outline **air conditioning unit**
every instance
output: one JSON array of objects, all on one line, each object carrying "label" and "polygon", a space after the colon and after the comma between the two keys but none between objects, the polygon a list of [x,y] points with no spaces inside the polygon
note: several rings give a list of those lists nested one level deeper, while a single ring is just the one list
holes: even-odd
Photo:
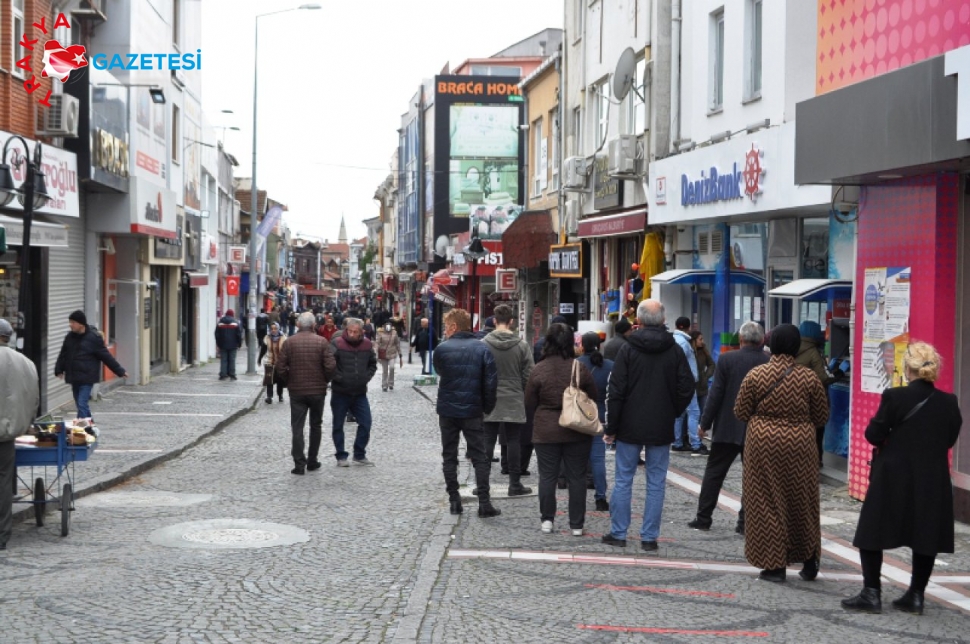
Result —
[{"label": "air conditioning unit", "polygon": [[38,107],[38,116],[37,121],[39,126],[36,132],[37,135],[73,138],[78,137],[79,103],[77,98],[66,94],[50,95],[49,99],[50,107]]},{"label": "air conditioning unit", "polygon": [[577,156],[568,158],[564,160],[563,187],[565,190],[578,191],[582,191],[586,189],[586,160],[582,157]]},{"label": "air conditioning unit", "polygon": [[636,174],[637,158],[637,137],[634,135],[620,135],[619,137],[609,142],[608,155],[608,173],[612,176],[632,176]]},{"label": "air conditioning unit", "polygon": [[73,18],[80,19],[94,19],[102,21],[106,20],[104,3],[105,5],[105,0],[80,0],[79,6],[70,12]]},{"label": "air conditioning unit", "polygon": [[568,235],[573,235],[578,233],[578,223],[580,216],[580,205],[578,199],[570,199],[565,202],[565,214],[564,221],[565,233]]}]

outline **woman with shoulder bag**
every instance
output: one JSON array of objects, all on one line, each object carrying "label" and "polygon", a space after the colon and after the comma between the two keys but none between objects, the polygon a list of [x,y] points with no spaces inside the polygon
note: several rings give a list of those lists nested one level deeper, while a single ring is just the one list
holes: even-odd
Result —
[{"label": "woman with shoulder bag", "polygon": [[[591,435],[560,426],[564,394],[572,382],[575,353],[572,331],[567,324],[555,323],[550,326],[545,336],[542,350],[543,358],[532,370],[526,386],[525,401],[527,410],[534,410],[533,441],[539,467],[539,506],[541,518],[541,532],[552,533],[556,512],[556,486],[561,467],[565,472],[569,493],[569,523],[573,536],[583,536],[586,507],[586,473],[591,451]],[[593,377],[585,367],[577,365],[578,388],[594,402],[597,398],[597,390]]]},{"label": "woman with shoulder bag", "polygon": [[283,391],[285,384],[275,368],[282,347],[286,339],[280,329],[280,325],[274,322],[270,324],[270,330],[263,340],[266,350],[263,384],[267,389],[266,404],[273,404],[273,388],[275,384],[280,403],[283,403]]},{"label": "woman with shoulder bag", "polygon": [[841,602],[844,609],[875,613],[881,613],[881,595],[880,574],[884,550],[905,546],[912,549],[912,572],[910,588],[892,603],[894,609],[922,615],[924,607],[924,591],[930,577],[937,553],[954,553],[954,526],[953,497],[948,455],[960,432],[962,420],[956,396],[936,389],[933,383],[938,379],[941,362],[940,356],[931,345],[918,341],[909,346],[904,357],[905,375],[910,384],[884,390],[878,410],[865,431],[865,438],[874,446],[869,483],[853,543],[859,549],[865,586],[859,594]]},{"label": "woman with shoulder bag", "polygon": [[378,358],[382,368],[382,391],[394,390],[394,382],[395,362],[398,361],[403,369],[403,356],[399,349],[400,338],[389,321],[377,332],[376,343]]}]

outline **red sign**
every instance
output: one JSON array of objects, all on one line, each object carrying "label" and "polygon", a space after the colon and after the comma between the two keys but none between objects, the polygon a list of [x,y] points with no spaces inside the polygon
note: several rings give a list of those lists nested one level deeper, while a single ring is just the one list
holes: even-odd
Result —
[{"label": "red sign", "polygon": [[449,286],[454,285],[457,283],[446,269],[441,269],[434,274],[432,278],[432,284],[436,286]]},{"label": "red sign", "polygon": [[515,292],[518,290],[517,285],[517,279],[518,273],[517,269],[498,269],[496,272],[496,290],[500,292]]},{"label": "red sign", "polygon": [[240,291],[240,276],[226,276],[226,291],[227,295],[232,296],[238,296]]},{"label": "red sign", "polygon": [[[496,275],[496,271],[503,267],[504,259],[502,249],[502,242],[497,240],[484,240],[482,244],[487,253],[484,257],[477,260],[477,267],[474,273],[479,277],[488,277]],[[451,272],[457,274],[468,276],[472,274],[471,262],[465,259],[463,254],[457,251],[451,265]],[[468,233],[463,233],[456,237],[460,248],[468,243]]]},{"label": "red sign", "polygon": [[632,213],[583,219],[578,223],[578,237],[592,237],[611,236],[641,232],[645,229],[646,221],[646,211],[641,211]]}]

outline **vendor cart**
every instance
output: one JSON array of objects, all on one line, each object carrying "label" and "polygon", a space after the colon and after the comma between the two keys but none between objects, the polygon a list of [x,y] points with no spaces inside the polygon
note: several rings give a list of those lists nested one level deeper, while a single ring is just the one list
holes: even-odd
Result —
[{"label": "vendor cart", "polygon": [[96,448],[97,442],[76,445],[72,444],[74,435],[63,421],[38,421],[33,425],[57,436],[53,443],[15,444],[15,464],[17,471],[14,483],[14,501],[18,503],[29,503],[33,505],[37,525],[43,527],[47,503],[59,500],[56,494],[60,488],[61,536],[68,536],[70,528],[70,514],[74,509],[74,462],[86,461]]}]

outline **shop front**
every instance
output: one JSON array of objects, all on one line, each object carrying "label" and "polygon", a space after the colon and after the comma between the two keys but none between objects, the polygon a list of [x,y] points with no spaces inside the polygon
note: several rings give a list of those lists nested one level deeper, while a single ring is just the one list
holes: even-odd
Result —
[{"label": "shop front", "polygon": [[[607,215],[584,218],[578,224],[578,237],[585,242],[588,251],[590,267],[595,267],[588,272],[589,310],[585,302],[576,303],[578,319],[588,319],[604,322],[612,322],[625,312],[636,293],[632,282],[638,274],[638,265],[646,233],[647,209],[641,207]],[[584,304],[580,311],[579,304]]]},{"label": "shop front", "polygon": [[[965,407],[970,397],[970,368],[965,347],[970,346],[970,302],[964,277],[970,268],[970,240],[966,222],[968,160],[970,156],[970,108],[959,103],[970,83],[970,45],[799,103],[795,179],[801,184],[861,185],[857,211],[853,210],[858,239],[849,317],[851,349],[851,422],[849,446],[849,493],[857,499],[866,496],[871,449],[864,437],[865,428],[877,409],[883,389],[904,384],[900,359],[910,341],[930,342],[942,356],[943,368],[936,387],[956,393]],[[953,451],[952,466],[957,517],[970,520],[970,440],[961,437]],[[831,141],[839,141],[839,153],[832,155]]]},{"label": "shop front", "polygon": [[[522,337],[532,344],[539,338],[558,306],[561,280],[550,275],[551,263],[551,246],[556,243],[557,237],[553,227],[554,211],[544,210],[524,211],[502,235],[504,269],[498,269],[496,277],[496,288],[506,299],[513,293],[519,322],[518,329]],[[510,277],[509,272],[516,273]]]}]

